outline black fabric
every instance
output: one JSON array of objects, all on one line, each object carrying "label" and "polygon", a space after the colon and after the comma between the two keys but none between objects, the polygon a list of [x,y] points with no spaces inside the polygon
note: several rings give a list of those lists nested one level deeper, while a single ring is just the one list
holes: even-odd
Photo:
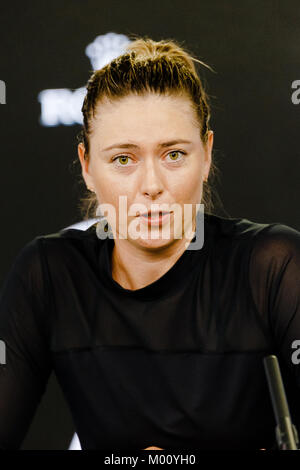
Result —
[{"label": "black fabric", "polygon": [[19,449],[46,388],[50,373],[54,370],[72,414],[82,449],[142,449],[152,445],[167,449],[254,449],[275,447],[275,420],[263,365],[263,356],[277,354],[285,386],[292,420],[300,433],[300,366],[292,362],[292,342],[300,338],[300,232],[281,223],[263,224],[240,218],[226,218],[205,214],[204,245],[201,250],[186,250],[169,271],[150,285],[134,291],[125,289],[111,278],[111,257],[114,239],[99,240],[95,224],[85,231],[70,229],[37,237],[25,245],[16,258],[2,286],[0,300],[0,338],[6,342],[6,364],[0,365],[0,448]]}]

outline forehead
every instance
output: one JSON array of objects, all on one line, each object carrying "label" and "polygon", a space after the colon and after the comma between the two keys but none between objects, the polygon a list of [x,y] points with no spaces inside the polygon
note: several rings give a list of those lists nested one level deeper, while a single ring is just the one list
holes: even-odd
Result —
[{"label": "forehead", "polygon": [[164,106],[179,105],[189,107],[191,103],[190,99],[187,94],[183,93],[170,93],[164,93],[162,94],[148,91],[150,92],[136,93],[132,92],[125,96],[121,97],[107,98],[109,97],[105,96],[98,101],[97,105],[98,109],[103,108],[103,109],[108,108],[106,109],[118,108],[128,106],[148,105],[159,106]]},{"label": "forehead", "polygon": [[125,97],[111,100],[105,98],[98,102],[95,109],[95,118],[92,125],[94,132],[101,135],[102,138],[109,134],[116,136],[141,133],[148,132],[155,132],[170,130],[175,132],[179,131],[192,132],[199,131],[199,123],[191,102],[188,96],[184,95],[163,95],[152,93],[146,93],[142,95],[131,94]]}]

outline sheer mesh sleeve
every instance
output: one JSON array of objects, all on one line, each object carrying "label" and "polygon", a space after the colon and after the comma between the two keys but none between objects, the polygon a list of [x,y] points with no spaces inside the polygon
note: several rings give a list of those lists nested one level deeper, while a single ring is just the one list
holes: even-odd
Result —
[{"label": "sheer mesh sleeve", "polygon": [[6,355],[5,362],[0,364],[0,449],[19,449],[25,436],[46,387],[51,371],[51,363],[49,343],[49,322],[50,318],[48,294],[45,279],[45,267],[43,263],[41,242],[43,241],[37,237],[26,245],[18,254],[2,286],[0,294],[0,339],[4,342]]},{"label": "sheer mesh sleeve", "polygon": [[251,255],[249,276],[251,289],[254,300],[259,312],[267,318],[274,344],[284,362],[292,372],[300,389],[300,367],[295,367],[291,357],[294,350],[292,346],[293,341],[300,338],[300,232],[283,224],[274,224],[259,235]]},{"label": "sheer mesh sleeve", "polygon": [[[297,425],[299,434],[300,418],[300,232],[283,224],[273,224],[258,235],[250,258],[249,271],[250,289],[258,311],[268,326],[273,345],[273,352],[277,355],[281,370],[285,386],[291,387],[286,389],[291,415]],[[298,356],[295,347],[298,343]]]}]

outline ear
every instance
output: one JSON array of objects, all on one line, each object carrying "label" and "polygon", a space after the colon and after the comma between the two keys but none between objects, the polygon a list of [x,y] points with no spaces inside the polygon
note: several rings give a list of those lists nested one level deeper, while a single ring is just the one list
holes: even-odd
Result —
[{"label": "ear", "polygon": [[213,142],[214,138],[214,134],[212,130],[211,130],[209,131],[208,132],[208,136],[207,141],[204,147],[204,153],[205,151],[204,160],[204,169],[203,171],[204,179],[207,180],[209,173],[211,164],[212,154]]},{"label": "ear", "polygon": [[87,187],[92,189],[94,188],[94,184],[93,179],[90,173],[89,172],[89,165],[90,161],[89,158],[85,159],[86,151],[85,153],[85,148],[83,143],[79,143],[78,146],[78,154],[81,165],[82,171],[82,175]]}]

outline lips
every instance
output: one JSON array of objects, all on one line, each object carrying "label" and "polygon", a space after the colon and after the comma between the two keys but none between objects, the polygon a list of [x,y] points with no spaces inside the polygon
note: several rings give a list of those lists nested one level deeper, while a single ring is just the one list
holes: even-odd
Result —
[{"label": "lips", "polygon": [[144,217],[156,218],[163,215],[168,214],[170,213],[167,211],[157,211],[153,212],[149,211],[148,212],[141,214],[140,215]]},{"label": "lips", "polygon": [[171,212],[161,211],[157,211],[153,212],[149,211],[146,213],[140,214],[140,219],[141,223],[145,224],[149,227],[155,226],[156,227],[161,227],[168,220],[169,220],[172,214]]}]

